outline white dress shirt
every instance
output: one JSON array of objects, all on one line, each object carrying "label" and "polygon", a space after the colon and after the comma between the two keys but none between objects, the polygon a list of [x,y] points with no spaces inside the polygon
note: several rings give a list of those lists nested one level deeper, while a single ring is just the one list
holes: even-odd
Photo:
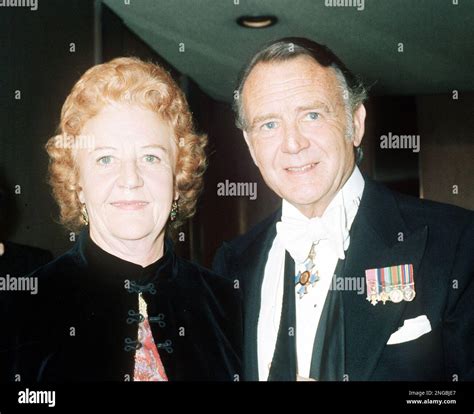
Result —
[{"label": "white dress shirt", "polygon": [[[296,312],[296,340],[298,375],[305,377],[309,377],[314,340],[326,297],[330,288],[336,266],[339,258],[345,257],[343,251],[348,249],[350,241],[348,237],[343,249],[338,252],[334,245],[327,240],[320,240],[315,247],[315,263],[320,279],[301,299],[295,290]],[[282,235],[279,231],[274,240],[267,259],[261,293],[261,304],[258,322],[258,365],[260,382],[268,379],[270,365],[274,354],[281,315],[283,295],[283,282],[285,262],[285,242]],[[364,186],[364,179],[356,166],[353,172],[342,188],[336,195],[323,214],[322,219],[330,217],[330,225],[339,226],[344,225],[344,230],[347,234],[357,213]],[[283,199],[282,210],[282,220],[301,220],[308,224],[318,218],[309,219],[287,201]],[[295,275],[300,270],[305,270],[303,264],[295,261]],[[345,215],[339,218],[333,214],[326,214],[334,208],[339,208],[337,215]]]}]

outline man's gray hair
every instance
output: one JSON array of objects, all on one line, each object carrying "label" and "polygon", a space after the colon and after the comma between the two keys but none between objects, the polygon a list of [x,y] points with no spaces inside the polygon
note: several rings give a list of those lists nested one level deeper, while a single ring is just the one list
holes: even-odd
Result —
[{"label": "man's gray hair", "polygon": [[[353,131],[353,113],[367,98],[368,94],[366,89],[361,80],[353,75],[339,58],[326,46],[305,38],[290,37],[278,40],[269,44],[255,54],[247,65],[243,69],[239,77],[238,86],[234,98],[233,106],[236,116],[236,125],[239,129],[246,130],[248,127],[243,109],[242,100],[242,92],[246,81],[253,68],[259,63],[281,62],[290,60],[300,56],[308,56],[324,67],[329,67],[333,69],[337,78],[345,104],[347,129],[345,138],[352,139]],[[362,157],[362,151],[359,146],[356,150],[356,162],[359,163]]]}]

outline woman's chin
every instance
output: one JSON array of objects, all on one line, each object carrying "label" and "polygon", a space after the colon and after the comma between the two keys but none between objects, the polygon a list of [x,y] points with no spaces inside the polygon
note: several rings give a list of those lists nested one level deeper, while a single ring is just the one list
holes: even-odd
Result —
[{"label": "woman's chin", "polygon": [[111,235],[116,238],[124,240],[131,240],[129,241],[137,240],[141,240],[145,238],[151,234],[156,231],[153,226],[131,226],[122,224],[121,226],[114,227],[111,231]]}]

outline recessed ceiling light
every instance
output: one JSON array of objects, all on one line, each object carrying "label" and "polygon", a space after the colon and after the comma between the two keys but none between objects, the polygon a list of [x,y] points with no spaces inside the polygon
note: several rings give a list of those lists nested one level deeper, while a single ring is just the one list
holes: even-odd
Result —
[{"label": "recessed ceiling light", "polygon": [[237,19],[237,23],[241,26],[247,28],[252,28],[259,29],[266,28],[272,26],[277,23],[278,20],[276,16],[267,15],[265,16],[242,16]]}]

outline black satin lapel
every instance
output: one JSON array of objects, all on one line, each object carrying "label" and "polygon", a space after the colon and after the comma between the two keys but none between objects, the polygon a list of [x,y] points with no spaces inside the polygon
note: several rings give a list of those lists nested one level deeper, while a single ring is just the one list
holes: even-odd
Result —
[{"label": "black satin lapel", "polygon": [[[310,373],[310,377],[322,381],[342,381],[345,371],[345,347],[344,308],[342,292],[331,288],[328,293],[320,319],[314,341],[312,356]],[[345,260],[338,260],[338,262],[333,277],[333,282],[344,273]],[[333,283],[334,287],[337,284]]]},{"label": "black satin lapel", "polygon": [[398,327],[403,312],[406,306],[405,300],[399,303],[388,302],[384,305],[380,302],[373,306],[366,298],[365,270],[405,264],[413,264],[415,284],[427,237],[427,227],[422,228],[407,236],[405,231],[405,240],[390,246],[386,245],[383,237],[375,231],[366,215],[356,218],[344,269],[344,278],[363,278],[364,293],[360,294],[355,290],[343,290],[343,298],[345,311],[346,363],[346,373],[349,380],[369,380],[371,375],[375,368],[382,351],[390,336]]},{"label": "black satin lapel", "polygon": [[295,286],[294,282],[295,268],[294,261],[287,251],[285,257],[284,284],[283,299],[278,336],[268,378],[269,381],[295,381],[297,370],[296,345],[296,319],[295,296]]},{"label": "black satin lapel", "polygon": [[276,230],[275,223],[272,223],[266,230],[261,233],[248,247],[243,254],[239,256],[239,262],[233,263],[233,273],[239,281],[243,292],[244,312],[244,334],[243,357],[243,371],[244,379],[248,381],[258,381],[259,377],[258,370],[258,351],[257,332],[261,301],[261,288],[264,276],[265,267],[270,249],[276,234]]}]

